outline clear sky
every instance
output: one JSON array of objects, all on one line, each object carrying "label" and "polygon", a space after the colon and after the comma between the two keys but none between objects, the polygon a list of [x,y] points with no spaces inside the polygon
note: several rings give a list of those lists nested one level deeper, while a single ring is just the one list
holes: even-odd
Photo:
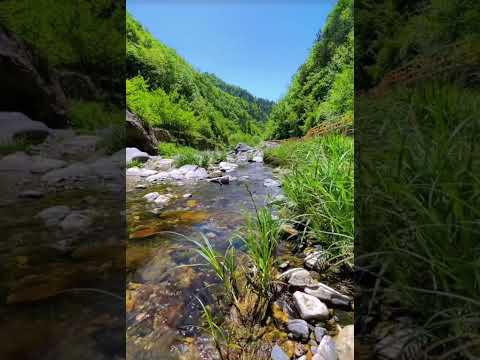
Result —
[{"label": "clear sky", "polygon": [[305,61],[317,33],[323,26],[335,3],[336,0],[175,0],[127,0],[128,11],[162,42],[173,48],[192,65],[201,71],[214,73],[223,80],[246,89],[256,96],[276,100],[285,94],[292,77],[300,65]]}]

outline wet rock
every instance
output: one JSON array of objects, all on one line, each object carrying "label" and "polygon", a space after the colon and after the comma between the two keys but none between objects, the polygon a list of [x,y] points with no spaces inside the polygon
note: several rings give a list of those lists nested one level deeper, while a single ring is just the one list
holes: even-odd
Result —
[{"label": "wet rock", "polygon": [[313,296],[327,303],[340,306],[340,305],[347,306],[349,305],[351,300],[348,296],[344,295],[330,287],[322,283],[318,283],[313,286],[310,286],[303,291],[308,294]]},{"label": "wet rock", "polygon": [[65,161],[54,159],[47,158],[39,156],[30,156],[23,152],[17,152],[7,155],[0,159],[0,170],[5,171],[20,171],[36,173],[40,174],[45,173],[52,170],[60,168],[67,164]]},{"label": "wet rock", "polygon": [[[144,121],[135,114],[127,110],[126,115],[126,130],[127,146],[137,148],[149,153],[153,154],[157,154],[158,143],[157,138],[154,131],[151,127],[148,122]],[[127,163],[129,162],[127,156]]]},{"label": "wet rock", "polygon": [[279,269],[283,270],[287,269],[290,264],[290,262],[288,261],[286,261],[282,263],[278,266],[279,268]]},{"label": "wet rock", "polygon": [[117,163],[112,162],[111,157],[105,157],[98,159],[89,165],[91,169],[93,174],[97,176],[106,180],[121,179],[125,174],[124,170],[120,168]]},{"label": "wet rock", "polygon": [[328,258],[326,252],[322,250],[318,250],[306,256],[305,261],[304,259],[304,264],[306,268],[317,271],[321,271],[325,270],[328,266]]},{"label": "wet rock", "polygon": [[43,174],[49,171],[61,168],[67,165],[66,161],[56,159],[46,158],[39,156],[32,156],[30,160],[31,164],[30,172],[38,174]]},{"label": "wet rock", "polygon": [[319,344],[323,338],[327,333],[327,331],[326,329],[322,327],[316,326],[314,330],[315,339]]},{"label": "wet rock", "polygon": [[223,176],[223,172],[222,171],[218,169],[213,169],[215,170],[210,170],[208,176],[208,178],[218,178]]},{"label": "wet rock", "polygon": [[170,174],[169,173],[164,171],[161,171],[153,175],[146,177],[146,181],[149,182],[155,182],[162,181],[166,180],[170,178]]},{"label": "wet rock", "polygon": [[300,287],[301,288],[315,284],[316,282],[307,270],[302,269],[302,270],[297,271],[292,274],[291,275],[288,281],[289,285],[296,287]]},{"label": "wet rock", "polygon": [[185,180],[186,179],[206,179],[208,176],[207,170],[203,168],[196,165],[185,165],[180,168],[179,167],[179,171],[184,173]]},{"label": "wet rock", "polygon": [[174,160],[172,159],[164,159],[159,156],[154,156],[156,157],[151,157],[145,164],[144,166],[149,169],[160,171],[166,171],[171,170],[174,164]]},{"label": "wet rock", "polygon": [[35,217],[40,219],[44,222],[46,226],[52,226],[56,225],[62,221],[67,215],[72,210],[67,206],[60,205],[45,209],[38,213]]},{"label": "wet rock", "polygon": [[329,318],[329,312],[327,306],[318,299],[312,296],[299,291],[296,291],[293,295],[295,303],[300,314],[302,319],[307,320],[324,320]]},{"label": "wet rock", "polygon": [[307,271],[305,269],[301,268],[294,268],[290,269],[277,276],[277,279],[283,281],[288,281],[293,274],[297,272],[303,271]]},{"label": "wet rock", "polygon": [[334,339],[336,346],[338,357],[339,360],[354,360],[354,325],[348,325],[341,329],[337,336]]},{"label": "wet rock", "polygon": [[280,187],[281,185],[281,183],[279,181],[271,179],[265,179],[264,182],[264,186],[269,187]]},{"label": "wet rock", "polygon": [[262,163],[263,161],[263,156],[261,155],[255,155],[252,159],[253,162]]},{"label": "wet rock", "polygon": [[93,175],[91,168],[88,165],[78,162],[64,168],[53,170],[47,173],[42,176],[42,180],[50,185],[54,185],[61,182],[63,183],[68,182],[75,182],[84,181]]},{"label": "wet rock", "polygon": [[165,205],[174,197],[170,194],[164,194],[160,195],[154,200],[154,202],[155,204],[160,205]]},{"label": "wet rock", "polygon": [[130,147],[127,147],[125,152],[126,160],[126,164],[128,164],[132,162],[133,161],[138,161],[145,162],[151,157],[148,153],[140,151],[139,149]]},{"label": "wet rock", "polygon": [[275,345],[272,350],[271,355],[271,359],[274,360],[290,360],[289,356],[285,353],[279,345]]},{"label": "wet rock", "polygon": [[78,135],[61,143],[61,148],[60,152],[64,155],[73,155],[83,157],[94,152],[97,148],[98,144],[101,142],[101,138],[99,136],[91,135]]},{"label": "wet rock", "polygon": [[292,335],[293,338],[305,341],[308,340],[309,334],[309,329],[308,324],[305,320],[299,319],[293,319],[288,321],[287,329],[289,330]]},{"label": "wet rock", "polygon": [[156,172],[158,171],[146,169],[144,168],[133,167],[127,169],[126,174],[130,176],[149,177],[158,173]]},{"label": "wet rock", "polygon": [[239,143],[235,148],[235,152],[238,153],[236,154],[253,150],[255,149],[248,145],[243,143]]},{"label": "wet rock", "polygon": [[317,353],[314,355],[313,360],[337,360],[337,355],[335,343],[332,338],[328,335],[327,335],[322,338],[322,340],[318,347]]},{"label": "wet rock", "polygon": [[185,200],[186,199],[191,198],[193,195],[189,193],[185,194],[182,196]]},{"label": "wet rock", "polygon": [[40,198],[44,196],[44,192],[36,190],[28,190],[20,192],[19,195],[18,194],[19,198],[23,198],[36,199]]},{"label": "wet rock", "polygon": [[149,193],[143,196],[144,199],[148,202],[152,202],[156,199],[157,199],[160,194],[157,192],[153,192]]},{"label": "wet rock", "polygon": [[59,224],[63,231],[68,232],[82,232],[86,231],[90,227],[93,222],[92,218],[90,213],[85,211],[73,211],[64,218]]},{"label": "wet rock", "polygon": [[223,185],[228,185],[230,183],[231,179],[231,177],[229,176],[223,176],[216,178],[208,179],[209,182],[212,182],[217,183]]},{"label": "wet rock", "polygon": [[222,171],[226,172],[230,172],[235,170],[238,166],[237,164],[228,162],[220,162],[219,167]]}]

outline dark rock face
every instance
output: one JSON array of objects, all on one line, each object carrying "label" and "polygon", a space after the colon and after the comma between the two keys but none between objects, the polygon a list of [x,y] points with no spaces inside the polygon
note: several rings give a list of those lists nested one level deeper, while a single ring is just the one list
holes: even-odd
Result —
[{"label": "dark rock face", "polygon": [[34,120],[43,122],[53,128],[65,127],[67,123],[66,112],[66,98],[55,73],[49,70],[47,65],[37,56],[19,39],[0,26],[0,76],[2,83],[0,90],[0,109],[4,111],[12,111],[24,113]]},{"label": "dark rock face", "polygon": [[134,147],[139,149],[152,155],[157,153],[158,142],[152,129],[147,123],[143,121],[137,116],[131,112],[127,110],[126,115],[126,121],[127,147]]}]

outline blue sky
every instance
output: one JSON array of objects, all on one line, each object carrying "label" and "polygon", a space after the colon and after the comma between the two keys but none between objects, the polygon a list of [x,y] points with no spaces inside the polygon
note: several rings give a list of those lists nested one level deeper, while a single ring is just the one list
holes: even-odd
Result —
[{"label": "blue sky", "polygon": [[204,0],[127,0],[127,8],[156,38],[174,49],[197,69],[215,74],[226,82],[237,85],[250,91],[253,95],[277,101],[286,91],[293,75],[306,58],[319,29],[323,28],[326,19],[335,4],[335,0]]}]

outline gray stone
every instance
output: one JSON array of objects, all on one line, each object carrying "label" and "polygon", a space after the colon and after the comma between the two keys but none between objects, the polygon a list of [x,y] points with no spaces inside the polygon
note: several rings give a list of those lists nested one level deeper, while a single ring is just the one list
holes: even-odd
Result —
[{"label": "gray stone", "polygon": [[127,169],[126,173],[129,177],[130,176],[149,177],[158,173],[156,172],[158,171],[146,169],[143,168],[133,167]]},{"label": "gray stone", "polygon": [[185,174],[185,178],[188,179],[198,179],[196,180],[202,179],[206,179],[208,176],[207,170],[201,167],[197,166],[194,167],[196,168],[190,168]]},{"label": "gray stone", "polygon": [[318,299],[312,296],[299,291],[296,291],[293,295],[297,308],[300,314],[302,319],[307,320],[324,320],[329,318],[329,312],[327,306]]},{"label": "gray stone", "polygon": [[212,182],[217,183],[223,185],[228,185],[230,183],[231,177],[229,176],[221,176],[216,178],[208,179],[209,182]]},{"label": "gray stone", "polygon": [[44,222],[46,226],[52,226],[57,225],[60,221],[64,219],[71,210],[68,206],[58,205],[60,206],[55,206],[45,209],[38,213],[35,217],[40,219]]},{"label": "gray stone", "polygon": [[40,143],[47,137],[50,135],[51,131],[44,123],[38,121],[34,121],[22,113],[16,112],[0,112],[0,142],[7,143],[11,143],[18,139],[23,138],[36,143]]},{"label": "gray stone", "polygon": [[274,360],[290,360],[289,356],[285,353],[279,345],[275,345],[272,350],[271,355],[271,359]]},{"label": "gray stone", "polygon": [[126,160],[126,164],[128,164],[135,160],[136,161],[145,162],[150,159],[150,155],[145,152],[143,152],[136,148],[128,147],[127,147],[125,152]]},{"label": "gray stone", "polygon": [[315,338],[318,343],[320,343],[323,338],[327,333],[327,331],[326,329],[322,327],[316,326],[314,330]]},{"label": "gray stone", "polygon": [[44,196],[44,192],[36,190],[25,190],[27,191],[23,191],[17,196],[20,198],[25,198],[36,199],[40,198]]},{"label": "gray stone", "polygon": [[254,149],[250,146],[246,144],[242,143],[239,143],[235,148],[235,152],[238,153],[250,151]]},{"label": "gray stone", "polygon": [[149,169],[160,171],[166,171],[171,170],[174,164],[174,160],[172,159],[164,159],[159,156],[154,156],[156,157],[152,157],[145,163],[144,167],[148,168]]},{"label": "gray stone", "polygon": [[306,321],[301,319],[293,319],[288,321],[287,328],[293,336],[293,338],[303,340],[305,341],[308,340],[309,333],[309,329],[308,325]]},{"label": "gray stone", "polygon": [[167,204],[173,197],[171,194],[161,194],[163,195],[159,195],[154,201],[154,203],[158,205],[162,205],[162,206]]},{"label": "gray stone", "polygon": [[120,168],[118,164],[112,162],[110,157],[105,157],[107,158],[102,158],[98,159],[89,165],[93,174],[104,179],[119,179],[123,178],[125,174],[124,170]]},{"label": "gray stone", "polygon": [[325,335],[319,345],[317,352],[312,359],[317,360],[337,360],[337,353],[335,343],[332,338],[328,335]]},{"label": "gray stone", "polygon": [[323,271],[328,265],[327,258],[327,254],[322,250],[317,250],[319,251],[315,251],[308,255],[306,257],[304,260],[304,264],[306,268],[318,271]]},{"label": "gray stone", "polygon": [[59,224],[63,231],[68,232],[81,232],[86,231],[88,227],[92,224],[92,220],[91,215],[84,211],[74,211],[67,215]]},{"label": "gray stone", "polygon": [[305,269],[301,268],[293,268],[291,269],[290,269],[277,276],[277,279],[283,281],[288,281],[293,274],[300,271],[305,271]]},{"label": "gray stone", "polygon": [[264,186],[269,187],[280,187],[281,185],[281,183],[279,181],[271,179],[265,179],[264,182]]},{"label": "gray stone", "polygon": [[92,153],[96,150],[98,145],[101,141],[101,137],[94,135],[79,135],[69,139],[68,139],[61,144],[61,154],[66,155],[84,156]]},{"label": "gray stone", "polygon": [[61,182],[70,182],[83,181],[87,179],[93,175],[92,170],[89,166],[83,163],[75,163],[71,165],[64,168],[53,170],[47,173],[42,176],[42,181],[46,182],[50,185],[54,185]]},{"label": "gray stone", "polygon": [[[344,295],[330,287],[322,283],[318,283],[313,286],[310,286],[303,291],[308,294],[313,296],[323,301],[333,305],[334,304],[349,304],[351,300],[348,296]],[[336,299],[334,303],[333,299]]]},{"label": "gray stone", "polygon": [[62,160],[47,158],[46,158],[39,156],[32,156],[31,159],[31,166],[30,171],[33,173],[42,174],[52,170],[58,169],[66,166],[67,162]]},{"label": "gray stone", "polygon": [[338,357],[339,360],[354,360],[354,325],[348,325],[341,329],[337,336],[334,339],[336,346]]},{"label": "gray stone", "polygon": [[67,163],[61,160],[47,158],[39,156],[30,156],[23,152],[15,152],[17,153],[10,154],[0,159],[0,170],[5,171],[10,171],[29,172],[41,174],[56,169],[64,167]]},{"label": "gray stone", "polygon": [[143,196],[144,199],[148,202],[152,202],[156,199],[158,198],[159,194],[158,192],[153,192],[149,193]]},{"label": "gray stone", "polygon": [[302,270],[294,272],[290,277],[288,281],[289,285],[291,285],[295,287],[301,287],[301,288],[312,285],[316,282],[315,281],[307,270],[302,269]]},{"label": "gray stone", "polygon": [[126,113],[126,138],[127,146],[137,148],[148,153],[153,154],[157,154],[158,143],[157,138],[153,129],[150,124],[139,117],[135,114],[127,110]]},{"label": "gray stone", "polygon": [[238,166],[237,164],[229,162],[220,162],[219,167],[222,171],[229,172],[234,171]]},{"label": "gray stone", "polygon": [[169,172],[161,171],[156,174],[146,177],[146,181],[149,182],[156,182],[165,180],[171,177],[170,176]]},{"label": "gray stone", "polygon": [[186,199],[191,198],[193,195],[191,193],[187,193],[182,196],[185,200]]}]

